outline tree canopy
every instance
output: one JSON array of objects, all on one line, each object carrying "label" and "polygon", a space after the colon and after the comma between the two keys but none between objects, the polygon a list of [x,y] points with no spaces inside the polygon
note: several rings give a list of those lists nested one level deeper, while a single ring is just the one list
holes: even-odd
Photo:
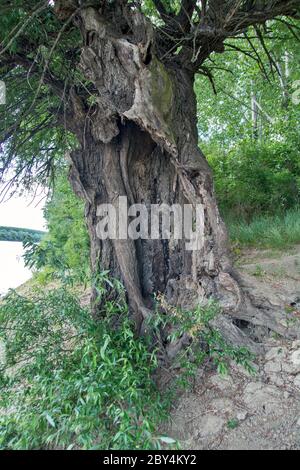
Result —
[{"label": "tree canopy", "polygon": [[[98,10],[100,24],[108,30],[110,35],[143,44],[145,63],[154,55],[167,66],[185,68],[192,74],[198,72],[206,76],[213,85],[215,72],[231,66],[222,54],[219,59],[218,54],[228,51],[254,59],[266,76],[279,71],[273,52],[269,50],[270,40],[277,36],[292,38],[298,37],[299,0],[229,0],[225,1],[215,0],[178,0],[170,1],[156,0],[134,1],[120,0],[100,1],[43,1],[1,0],[0,37],[0,79],[5,82],[7,89],[7,104],[0,107],[1,179],[7,183],[2,186],[2,195],[9,195],[12,188],[21,183],[28,189],[37,181],[48,184],[56,169],[64,160],[64,154],[77,143],[74,135],[95,112],[98,92],[93,83],[84,76],[80,67],[81,49],[88,46],[92,38],[83,36],[81,27],[83,14],[87,16],[90,8]],[[79,119],[79,109],[85,117],[83,121]],[[269,66],[265,65],[262,54],[268,59]]]}]

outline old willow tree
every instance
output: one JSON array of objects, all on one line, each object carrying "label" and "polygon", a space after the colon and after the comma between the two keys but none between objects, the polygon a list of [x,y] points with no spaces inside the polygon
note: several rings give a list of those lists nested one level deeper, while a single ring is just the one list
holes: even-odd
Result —
[{"label": "old willow tree", "polygon": [[[195,95],[193,89],[195,75],[200,72],[211,78],[207,64],[213,54],[224,54],[226,42],[242,36],[253,49],[251,38],[255,33],[264,47],[264,35],[268,33],[268,24],[278,18],[295,34],[294,23],[299,17],[300,0],[63,0],[38,2],[34,0],[1,0],[0,37],[1,42],[0,63],[1,78],[7,88],[7,104],[1,108],[1,137],[3,170],[13,175],[12,182],[30,187],[36,178],[43,182],[51,174],[60,154],[68,154],[70,161],[70,178],[75,192],[85,200],[87,224],[91,243],[91,263],[93,271],[106,270],[123,282],[127,292],[130,309],[138,331],[144,330],[145,320],[153,311],[152,299],[155,292],[162,291],[170,304],[190,309],[205,299],[212,297],[218,300],[223,310],[218,322],[225,336],[236,342],[243,342],[246,338],[238,326],[247,322],[263,325],[281,334],[293,334],[282,324],[280,312],[273,306],[251,296],[232,268],[228,254],[226,229],[220,217],[214,194],[211,171],[198,145]],[[199,251],[186,251],[185,240],[100,240],[96,233],[98,203],[116,203],[118,196],[127,196],[129,203],[158,204],[203,204],[205,213],[204,244]],[[169,347],[173,354],[187,339],[183,337]]]}]

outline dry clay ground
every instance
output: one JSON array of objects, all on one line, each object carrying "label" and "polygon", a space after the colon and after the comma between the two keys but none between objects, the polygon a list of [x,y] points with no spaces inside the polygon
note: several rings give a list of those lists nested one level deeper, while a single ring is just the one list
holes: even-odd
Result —
[{"label": "dry clay ground", "polygon": [[[168,425],[162,430],[165,434],[178,440],[183,449],[200,449],[251,450],[300,449],[300,341],[287,341],[272,335],[265,340],[266,354],[255,361],[256,375],[250,375],[241,367],[233,364],[228,376],[220,376],[211,366],[199,371],[192,391],[185,392],[179,397],[174,405]],[[288,254],[253,251],[248,253],[249,262],[244,258],[239,264],[239,270],[256,285],[257,289],[278,302],[286,304],[286,313],[291,321],[299,321],[300,313],[300,247],[296,247]]]}]

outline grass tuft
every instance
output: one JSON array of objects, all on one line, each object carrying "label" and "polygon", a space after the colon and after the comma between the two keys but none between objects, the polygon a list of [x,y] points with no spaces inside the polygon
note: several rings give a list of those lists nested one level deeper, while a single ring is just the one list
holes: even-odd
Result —
[{"label": "grass tuft", "polygon": [[300,209],[298,208],[286,212],[285,214],[273,216],[269,216],[263,215],[254,217],[252,221],[248,223],[244,221],[228,220],[227,223],[231,240],[235,244],[239,244],[243,246],[262,248],[271,248],[284,249],[296,244],[300,243]]}]

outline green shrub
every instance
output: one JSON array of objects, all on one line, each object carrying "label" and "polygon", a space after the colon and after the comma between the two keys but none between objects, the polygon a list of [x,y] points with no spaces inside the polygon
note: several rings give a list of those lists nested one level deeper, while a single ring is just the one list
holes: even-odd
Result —
[{"label": "green shrub", "polygon": [[58,178],[51,198],[45,205],[44,215],[47,222],[48,232],[41,242],[26,239],[24,243],[25,253],[24,257],[25,263],[28,267],[46,271],[48,279],[52,277],[75,279],[80,282],[84,282],[89,276],[89,239],[85,223],[84,216],[83,202],[74,194],[67,179],[66,173],[62,173],[62,175]]},{"label": "green shrub", "polygon": [[22,297],[13,291],[1,305],[0,316],[1,335],[6,345],[6,365],[1,374],[2,384],[0,422],[0,448],[5,449],[39,449],[56,448],[69,449],[73,448],[88,449],[146,449],[160,447],[161,440],[155,433],[156,424],[167,415],[168,400],[161,397],[154,385],[151,375],[157,364],[155,354],[150,352],[145,341],[134,338],[133,328],[127,316],[127,311],[121,295],[108,317],[100,322],[95,322],[87,309],[82,308],[75,297],[62,288],[48,293],[39,292],[34,299]]},{"label": "green shrub", "polygon": [[215,319],[218,315],[222,314],[219,304],[211,298],[206,304],[199,304],[195,309],[189,310],[184,310],[178,307],[174,307],[168,304],[163,294],[157,295],[157,310],[155,315],[149,321],[153,328],[157,330],[157,335],[160,329],[169,330],[168,341],[175,341],[188,332],[190,340],[190,345],[181,350],[176,359],[180,367],[181,373],[177,380],[179,385],[185,387],[191,383],[191,379],[194,380],[199,366],[203,364],[204,360],[208,358],[214,363],[218,372],[225,375],[228,373],[231,361],[241,365],[251,374],[255,372],[252,364],[253,356],[246,348],[236,346],[229,344],[218,330],[211,326],[211,321]]},{"label": "green shrub", "polygon": [[270,142],[266,144],[246,141],[226,152],[216,147],[208,147],[206,151],[209,162],[214,172],[217,197],[224,217],[240,217],[249,221],[254,215],[263,214],[278,214],[285,210],[296,207],[300,202],[300,156],[298,147],[292,143]]},{"label": "green shrub", "polygon": [[[109,282],[117,294],[115,300],[107,300],[105,307],[106,316],[97,321],[92,318],[89,310],[81,307],[76,297],[65,289],[31,292],[29,297],[23,297],[13,290],[0,304],[0,335],[5,345],[5,358],[2,358],[0,412],[0,449],[11,449],[153,449],[177,444],[172,438],[157,435],[158,424],[168,417],[171,399],[177,389],[174,385],[160,394],[154,383],[153,374],[157,367],[157,351],[149,343],[151,335],[145,338],[136,338],[128,314],[124,292],[119,283],[103,276],[97,292],[102,296],[105,292],[105,282]],[[221,373],[226,373],[230,358],[253,372],[250,362],[252,357],[247,350],[234,348],[226,343],[219,332],[212,329],[207,323],[219,313],[218,305],[211,303],[204,307],[199,306],[195,311],[185,312],[174,308],[168,314],[156,312],[152,320],[153,334],[166,324],[171,329],[167,341],[174,340],[187,331],[193,340],[189,347],[181,351],[176,360],[181,369],[177,384],[182,387],[188,385],[205,358],[211,358]]]}]

